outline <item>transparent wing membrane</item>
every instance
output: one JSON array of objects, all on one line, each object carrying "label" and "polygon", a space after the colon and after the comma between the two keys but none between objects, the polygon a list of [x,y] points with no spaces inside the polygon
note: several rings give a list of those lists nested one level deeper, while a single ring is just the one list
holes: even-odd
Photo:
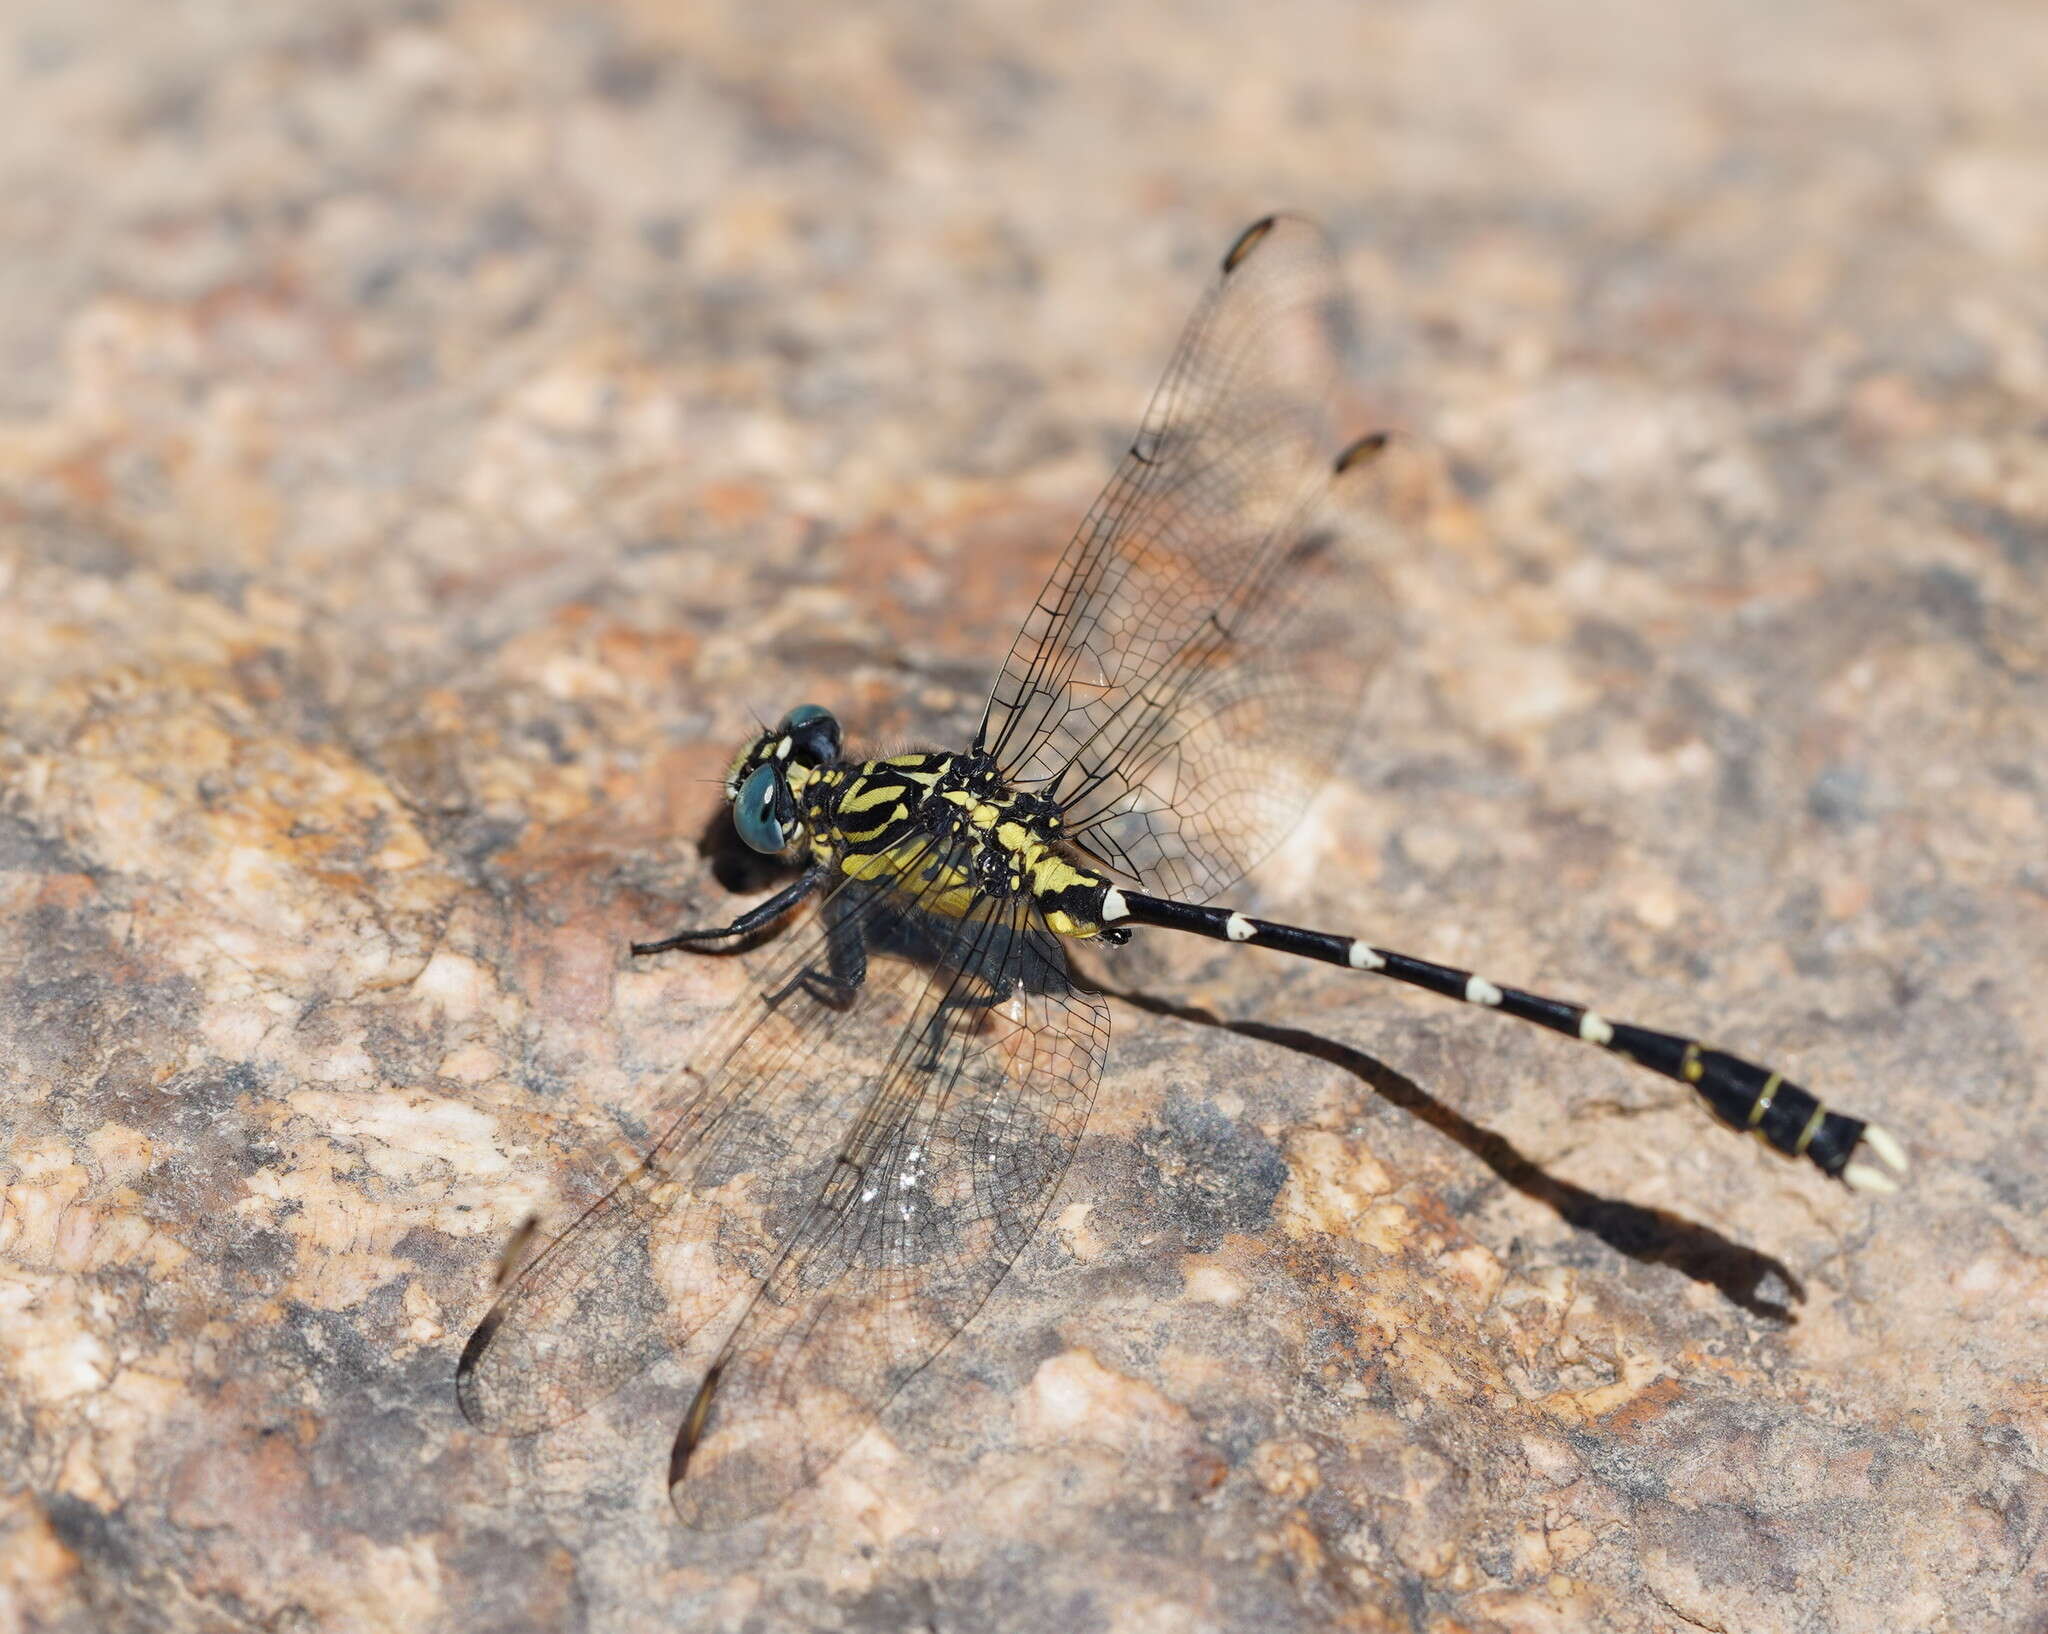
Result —
[{"label": "transparent wing membrane", "polygon": [[855,949],[896,937],[916,901],[893,880],[845,882],[792,939],[796,952],[770,967],[753,1002],[742,1001],[675,1087],[680,1099],[641,1165],[526,1265],[473,1336],[457,1375],[461,1403],[473,1423],[496,1432],[526,1433],[565,1422],[615,1390],[671,1347],[683,1347],[764,1274],[798,1207],[815,1194],[886,1061],[911,1004],[902,986],[929,980],[929,970],[898,960],[877,961],[863,987],[847,994],[833,980]]},{"label": "transparent wing membrane", "polygon": [[[675,1501],[693,1525],[730,1526],[806,1485],[974,1314],[1036,1228],[1084,1128],[1109,1037],[1103,1001],[1072,988],[1063,948],[1026,899],[985,905],[964,921],[936,917],[895,877],[844,885],[822,907],[799,952],[776,968],[716,1067],[695,1086],[645,1162],[525,1267],[474,1334],[458,1372],[458,1395],[471,1422],[494,1432],[527,1433],[569,1421],[720,1318],[739,1321],[711,1368],[718,1387],[685,1425],[694,1452]],[[956,858],[934,837],[924,863],[940,876]]]},{"label": "transparent wing membrane", "polygon": [[1021,630],[990,698],[979,739],[1014,785],[1050,792],[1080,843],[1151,890],[1202,901],[1225,890],[1280,842],[1344,745],[1369,671],[1386,647],[1389,631],[1357,588],[1360,565],[1331,498],[1330,402],[1349,325],[1336,259],[1324,234],[1310,222],[1282,215],[1246,231],[1188,325],[1129,452],[1081,526]]},{"label": "transparent wing membrane", "polygon": [[926,986],[834,1169],[720,1353],[680,1434],[671,1471],[676,1509],[688,1523],[721,1528],[773,1507],[815,1479],[902,1387],[972,1319],[1036,1229],[1083,1133],[1106,1050],[1109,1020],[1102,999],[1071,987],[1060,940],[1034,922],[1036,910],[1019,900],[964,926],[938,979]]}]

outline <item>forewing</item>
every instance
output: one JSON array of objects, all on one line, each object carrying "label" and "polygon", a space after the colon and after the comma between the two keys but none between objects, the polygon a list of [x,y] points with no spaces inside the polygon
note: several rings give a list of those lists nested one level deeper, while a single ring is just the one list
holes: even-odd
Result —
[{"label": "forewing", "polygon": [[1284,215],[1247,230],[1189,323],[1130,450],[1077,533],[1019,635],[989,701],[980,738],[1012,781],[1058,799],[1070,834],[1152,890],[1200,900],[1222,892],[1277,844],[1343,747],[1368,672],[1388,640],[1378,607],[1357,595],[1360,579],[1330,494],[1329,407],[1350,322],[1335,256],[1319,227]]},{"label": "forewing", "polygon": [[[468,1419],[488,1432],[528,1433],[569,1421],[694,1335],[757,1285],[827,1179],[847,1136],[869,1102],[930,974],[916,959],[871,956],[884,946],[935,957],[953,924],[917,912],[918,892],[941,888],[913,866],[902,876],[845,883],[820,906],[815,922],[789,933],[796,947],[703,1049],[704,1067],[682,1075],[682,1109],[667,1123],[644,1163],[525,1265],[474,1332],[458,1365],[457,1394]],[[865,982],[848,994],[827,980],[849,950],[869,963]],[[936,875],[960,861],[949,842],[933,837],[920,860]]]},{"label": "forewing", "polygon": [[927,988],[829,1177],[711,1369],[677,1440],[671,1497],[686,1524],[723,1528],[774,1507],[818,1477],[905,1384],[971,1320],[1039,1224],[1083,1132],[1106,1049],[1109,1017],[1101,999],[1071,986],[1063,946],[1026,902],[984,902]]}]

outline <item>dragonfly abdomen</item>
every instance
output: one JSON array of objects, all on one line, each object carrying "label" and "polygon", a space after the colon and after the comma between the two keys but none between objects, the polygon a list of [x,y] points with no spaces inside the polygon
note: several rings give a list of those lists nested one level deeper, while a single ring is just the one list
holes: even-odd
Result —
[{"label": "dragonfly abdomen", "polygon": [[1600,1047],[1694,1090],[1717,1120],[1736,1131],[1753,1134],[1780,1154],[1806,1160],[1858,1190],[1893,1191],[1907,1164],[1902,1146],[1883,1128],[1831,1110],[1806,1089],[1773,1070],[1685,1037],[1611,1020],[1592,1008],[1492,982],[1472,972],[1426,961],[1350,937],[1255,918],[1244,913],[1128,892],[1118,895],[1130,923],[1184,931],[1214,939],[1251,945],[1372,973],[1460,1001],[1492,1009]]}]

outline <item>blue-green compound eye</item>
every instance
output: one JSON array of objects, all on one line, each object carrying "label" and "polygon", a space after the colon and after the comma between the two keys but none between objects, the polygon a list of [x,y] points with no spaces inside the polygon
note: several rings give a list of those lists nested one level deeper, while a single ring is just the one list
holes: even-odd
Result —
[{"label": "blue-green compound eye", "polygon": [[753,850],[772,855],[781,852],[785,844],[785,829],[777,815],[778,787],[775,768],[771,765],[761,765],[746,777],[733,801],[733,818],[740,837]]},{"label": "blue-green compound eye", "polygon": [[792,753],[804,764],[815,766],[834,760],[839,756],[842,741],[839,723],[829,710],[821,706],[807,704],[791,710],[777,727],[777,734],[791,739]]}]

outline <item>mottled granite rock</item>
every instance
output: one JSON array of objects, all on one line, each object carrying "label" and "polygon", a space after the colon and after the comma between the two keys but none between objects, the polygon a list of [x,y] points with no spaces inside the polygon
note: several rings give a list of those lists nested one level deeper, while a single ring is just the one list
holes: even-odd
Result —
[{"label": "mottled granite rock", "polygon": [[[2048,14],[2025,4],[1888,4],[1075,6],[350,4],[243,9],[23,0],[0,26],[0,913],[0,1116],[0,1627],[67,1629],[1803,1630],[2032,1630],[2048,1619],[2048,1102],[2048,168]],[[749,719],[815,697],[878,740],[962,734],[992,663],[1128,427],[1207,264],[1239,223],[1282,202],[1330,221],[1366,313],[1370,403],[1421,431],[1444,478],[1395,585],[1405,634],[1358,748],[1258,902],[1723,1040],[1894,1126],[1917,1160],[1908,1195],[1873,1206],[1708,1127],[1671,1087],[1523,1028],[1227,947],[1176,948],[1123,962],[1111,1077],[1051,1220],[980,1319],[811,1496],[754,1531],[707,1542],[676,1526],[660,1479],[685,1380],[658,1374],[561,1434],[508,1444],[466,1428],[450,1380],[509,1232],[593,1196],[744,973],[730,961],[628,962],[624,943],[727,901],[699,837]]]}]

